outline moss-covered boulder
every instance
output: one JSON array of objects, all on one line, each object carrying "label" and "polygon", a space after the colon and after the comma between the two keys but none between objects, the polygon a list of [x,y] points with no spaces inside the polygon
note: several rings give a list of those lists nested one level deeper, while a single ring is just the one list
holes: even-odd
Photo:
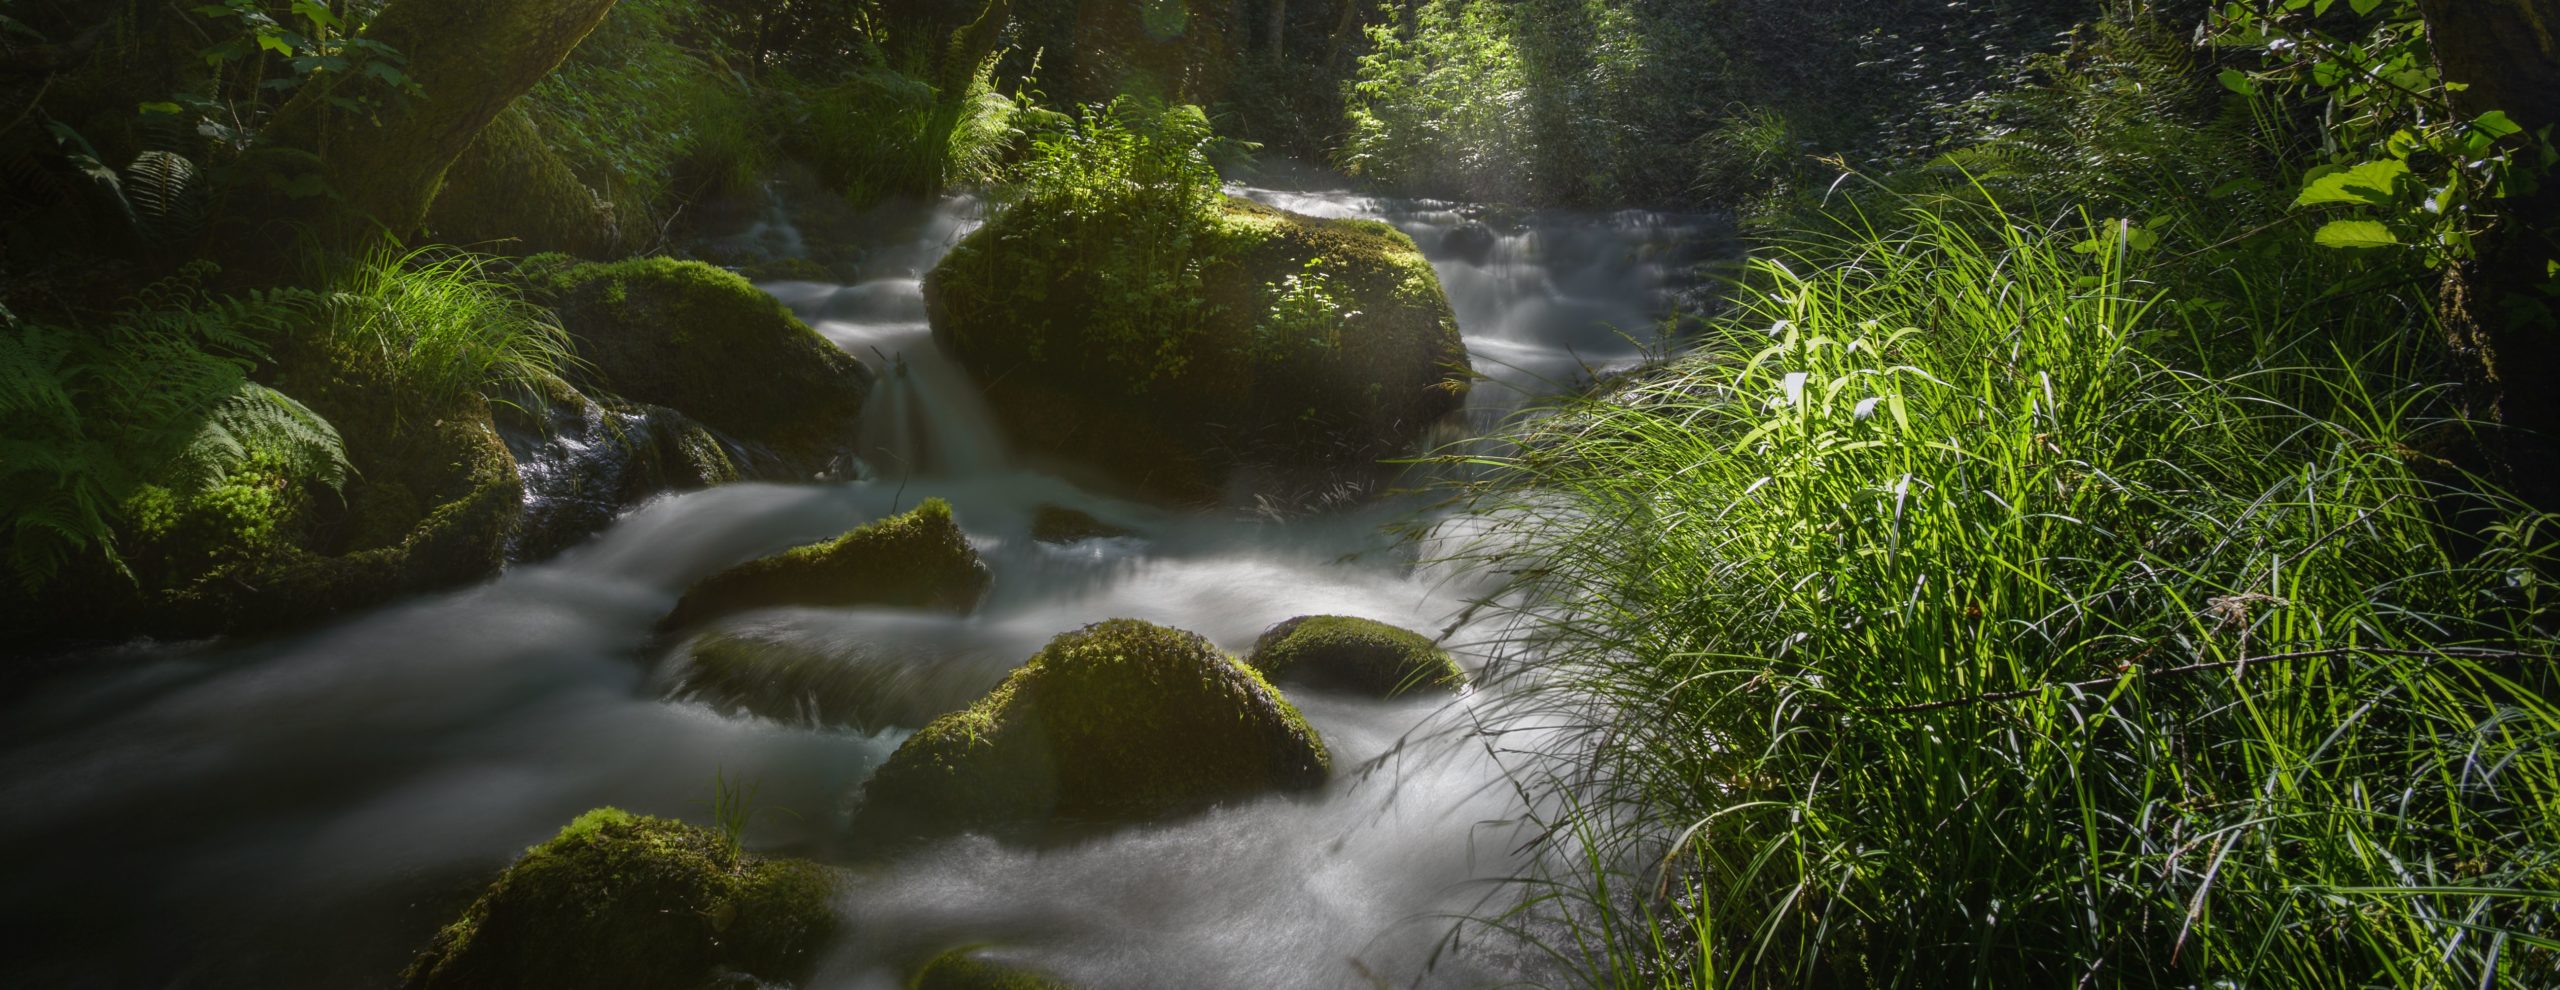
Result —
[{"label": "moss-covered boulder", "polygon": [[845,606],[869,604],[931,608],[962,612],[974,608],[989,583],[987,570],[942,499],[929,499],[912,511],[861,526],[834,539],[800,547],[720,571],[694,585],[659,626],[663,630],[679,630],[740,611],[784,606]]},{"label": "moss-covered boulder", "polygon": [[941,655],[918,657],[912,651],[843,634],[830,634],[782,626],[740,628],[720,627],[695,637],[678,647],[665,679],[666,700],[701,704],[726,716],[755,716],[786,724],[847,729],[869,734],[892,728],[919,728],[983,693],[1003,674],[977,664],[949,662]]},{"label": "moss-covered boulder", "polygon": [[574,340],[589,391],[671,408],[769,456],[744,465],[751,473],[803,477],[838,464],[857,443],[859,415],[873,378],[866,367],[793,316],[783,305],[734,273],[702,263],[659,257],[581,265],[551,255],[530,261],[525,269],[536,296],[554,307]]},{"label": "moss-covered boulder", "polygon": [[1275,625],[1260,635],[1248,659],[1249,665],[1273,681],[1391,698],[1411,692],[1456,691],[1466,684],[1465,672],[1446,651],[1418,633],[1369,619],[1330,615],[1297,617]]},{"label": "moss-covered boulder", "polygon": [[740,854],[713,831],[607,808],[583,814],[552,839],[526,853],[455,921],[440,931],[404,973],[407,990],[579,990],[700,990],[738,973],[769,982],[804,979],[837,923],[831,905],[834,881],[825,868],[800,860],[771,860]]},{"label": "moss-covered boulder", "polygon": [[1089,243],[1096,236],[1139,238],[1150,234],[1081,220],[1069,223],[1038,202],[1009,209],[961,243],[924,281],[934,336],[978,381],[1019,447],[1090,465],[1141,493],[1188,502],[1216,501],[1239,468],[1286,478],[1375,474],[1378,460],[1403,453],[1462,402],[1472,378],[1455,319],[1432,268],[1408,236],[1381,222],[1311,218],[1228,197],[1187,233],[1190,262],[1181,272],[1120,272],[1108,267],[1137,253]]},{"label": "moss-covered boulder", "polygon": [[447,171],[428,214],[428,225],[438,240],[516,254],[560,252],[586,257],[610,257],[619,253],[622,238],[614,206],[581,181],[566,160],[548,145],[532,116],[519,105],[497,115]]},{"label": "moss-covered boulder", "polygon": [[1161,819],[1197,810],[1224,800],[1321,786],[1330,771],[1327,749],[1293,706],[1255,672],[1194,633],[1122,618],[1059,636],[972,707],[938,719],[904,743],[867,783],[853,829],[862,840],[883,842],[965,828],[1036,834],[1049,828]]},{"label": "moss-covered boulder", "polygon": [[909,990],[1082,990],[1078,986],[1032,968],[1008,963],[975,949],[958,949],[937,956],[919,970],[909,985]]}]

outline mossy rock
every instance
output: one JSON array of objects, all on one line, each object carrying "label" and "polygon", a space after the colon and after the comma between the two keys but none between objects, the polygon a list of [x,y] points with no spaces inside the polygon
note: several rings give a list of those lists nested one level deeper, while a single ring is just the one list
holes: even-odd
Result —
[{"label": "mossy rock", "polygon": [[958,949],[937,956],[920,969],[909,985],[909,990],[1083,990],[1079,986],[1056,978],[1038,970],[997,960],[976,949]]},{"label": "mossy rock", "polygon": [[198,519],[124,534],[123,554],[143,565],[131,577],[84,558],[38,595],[0,597],[0,626],[24,631],[26,649],[96,635],[185,637],[276,632],[416,594],[485,579],[498,573],[521,515],[522,489],[516,463],[495,429],[488,404],[475,396],[435,402],[406,387],[371,360],[298,339],[278,348],[265,380],[331,421],[355,470],[342,493],[315,486],[294,493],[269,487],[231,494],[257,497],[259,505],[236,502],[225,508],[269,515],[259,520],[231,511],[227,529],[236,534],[255,528],[260,537],[208,545]]},{"label": "mossy rock", "polygon": [[585,185],[563,158],[546,143],[533,117],[518,105],[499,114],[478,135],[447,172],[430,209],[427,223],[439,240],[516,254],[559,252],[586,257],[611,257],[619,254],[622,239],[614,206]]},{"label": "mossy rock", "polygon": [[500,430],[519,463],[526,493],[524,518],[512,546],[512,558],[521,561],[550,557],[605,529],[629,509],[663,492],[696,490],[737,481],[742,476],[723,442],[705,426],[672,409],[608,398],[599,403],[562,384],[548,394],[523,396],[498,411]]},{"label": "mossy rock", "polygon": [[1393,698],[1410,692],[1455,691],[1467,684],[1465,672],[1448,653],[1418,633],[1369,619],[1343,616],[1301,616],[1275,625],[1259,636],[1247,663],[1272,681]]},{"label": "mossy rock", "polygon": [[552,839],[526,853],[454,922],[440,931],[403,974],[407,990],[578,990],[691,990],[716,985],[735,972],[768,982],[804,979],[838,924],[831,905],[835,882],[824,867],[799,860],[768,860],[737,853],[707,829],[605,808],[583,814]]},{"label": "mossy rock", "polygon": [[535,295],[556,308],[584,366],[589,391],[674,409],[734,439],[771,453],[773,474],[804,477],[827,469],[849,454],[857,439],[859,415],[874,378],[865,366],[801,322],[780,303],[737,274],[699,262],[653,257],[598,264],[577,264],[553,255],[530,260],[524,268]]},{"label": "mossy rock", "polygon": [[681,645],[664,692],[667,700],[700,703],[726,716],[751,715],[790,725],[847,729],[868,734],[892,728],[919,728],[984,692],[998,676],[972,664],[924,662],[891,646],[783,627],[717,628]]},{"label": "mossy rock", "polygon": [[[1104,318],[1118,297],[1110,284],[1142,282],[1148,276],[1097,271],[1092,265],[1117,253],[1081,241],[1050,206],[1034,201],[1011,208],[963,241],[924,281],[934,336],[980,384],[1018,446],[1089,465],[1142,494],[1192,503],[1217,501],[1241,466],[1319,477],[1381,473],[1377,462],[1406,452],[1437,422],[1460,407],[1473,379],[1455,319],[1433,269],[1408,236],[1381,222],[1312,218],[1228,197],[1194,235],[1198,298],[1181,301],[1186,322],[1153,337],[1111,330]],[[1314,261],[1329,301],[1313,319],[1283,321],[1273,316],[1293,278],[1307,275]]]},{"label": "mossy rock", "polygon": [[831,540],[800,547],[720,571],[694,585],[659,626],[663,630],[679,630],[740,611],[783,606],[845,606],[869,604],[929,608],[965,612],[975,607],[989,583],[987,570],[942,499],[929,499],[912,511],[859,527]]},{"label": "mossy rock", "polygon": [[939,718],[904,743],[868,782],[853,828],[864,840],[885,842],[973,827],[1014,834],[1175,817],[1231,799],[1320,787],[1329,774],[1329,755],[1320,739],[1289,702],[1254,671],[1196,634],[1123,618],[1096,624],[1059,636],[971,708]]}]

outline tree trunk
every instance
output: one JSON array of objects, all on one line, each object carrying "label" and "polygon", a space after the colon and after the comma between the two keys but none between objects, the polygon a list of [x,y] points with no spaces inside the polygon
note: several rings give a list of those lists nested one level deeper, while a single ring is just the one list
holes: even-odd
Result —
[{"label": "tree trunk", "polygon": [[1284,61],[1285,55],[1288,4],[1287,0],[1269,0],[1268,41],[1268,50],[1271,59],[1275,64]]},{"label": "tree trunk", "polygon": [[[2560,319],[2555,317],[2550,264],[2560,257],[2560,176],[2546,176],[2536,192],[2500,203],[2501,218],[2477,243],[2477,257],[2448,269],[2438,307],[2449,342],[2467,373],[2469,413],[2501,427],[2483,452],[2484,467],[2541,510],[2560,510],[2560,382],[2545,377],[2560,371]],[[2418,0],[2444,79],[2468,87],[2449,95],[2457,111],[2469,117],[2500,109],[2530,132],[2560,125],[2560,0]]]},{"label": "tree trunk", "polygon": [[319,152],[330,184],[348,211],[404,238],[419,229],[447,169],[497,115],[559,65],[612,8],[617,0],[395,0],[366,27],[366,37],[393,47],[406,58],[405,72],[424,92],[376,120],[330,108],[310,92],[286,106],[270,133],[287,144]]}]

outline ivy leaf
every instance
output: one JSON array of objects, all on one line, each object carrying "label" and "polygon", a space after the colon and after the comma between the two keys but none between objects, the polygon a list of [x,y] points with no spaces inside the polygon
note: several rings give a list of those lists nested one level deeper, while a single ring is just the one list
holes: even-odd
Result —
[{"label": "ivy leaf", "polygon": [[2294,205],[2298,207],[2335,203],[2344,203],[2379,206],[2386,205],[2392,200],[2398,181],[2409,174],[2409,167],[2398,159],[2364,163],[2348,169],[2322,174],[2316,173],[2305,184]]},{"label": "ivy leaf", "polygon": [[2388,228],[2379,222],[2368,220],[2340,220],[2327,223],[2314,234],[2314,242],[2323,247],[2357,250],[2397,246],[2401,242]]}]

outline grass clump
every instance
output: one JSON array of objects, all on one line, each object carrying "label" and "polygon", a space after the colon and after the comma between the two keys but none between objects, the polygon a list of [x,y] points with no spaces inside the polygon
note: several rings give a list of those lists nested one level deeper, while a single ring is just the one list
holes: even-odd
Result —
[{"label": "grass clump", "polygon": [[[2525,517],[2463,555],[2434,506],[2444,492],[2421,448],[2433,392],[2398,375],[2416,347],[2390,305],[2291,316],[2202,305],[2206,292],[2297,298],[2321,262],[2279,257],[2202,283],[2151,282],[2120,222],[2039,224],[1998,209],[1933,202],[1756,260],[1753,283],[1702,353],[1608,401],[1579,404],[1529,430],[1510,468],[1528,488],[1496,513],[1535,549],[1526,637],[1555,652],[1567,689],[1526,693],[1531,713],[1595,727],[1560,750],[1559,786],[1585,799],[1606,854],[1695,867],[1645,882],[1689,888],[1686,910],[1723,985],[2044,985],[2095,977],[2114,986],[2480,986],[2548,971],[2560,869],[2560,711],[2552,703],[2543,578],[2554,562],[2547,532]],[[1614,985],[1689,985],[1697,970],[1656,979],[1622,967],[1593,977]],[[2263,318],[2265,347],[2229,344],[2226,328]]]},{"label": "grass clump", "polygon": [[358,259],[336,284],[331,325],[338,346],[385,366],[405,386],[434,403],[443,404],[534,388],[563,374],[577,363],[569,335],[549,311],[526,300],[514,283],[497,275],[487,257],[440,246],[404,251],[385,245]]}]

